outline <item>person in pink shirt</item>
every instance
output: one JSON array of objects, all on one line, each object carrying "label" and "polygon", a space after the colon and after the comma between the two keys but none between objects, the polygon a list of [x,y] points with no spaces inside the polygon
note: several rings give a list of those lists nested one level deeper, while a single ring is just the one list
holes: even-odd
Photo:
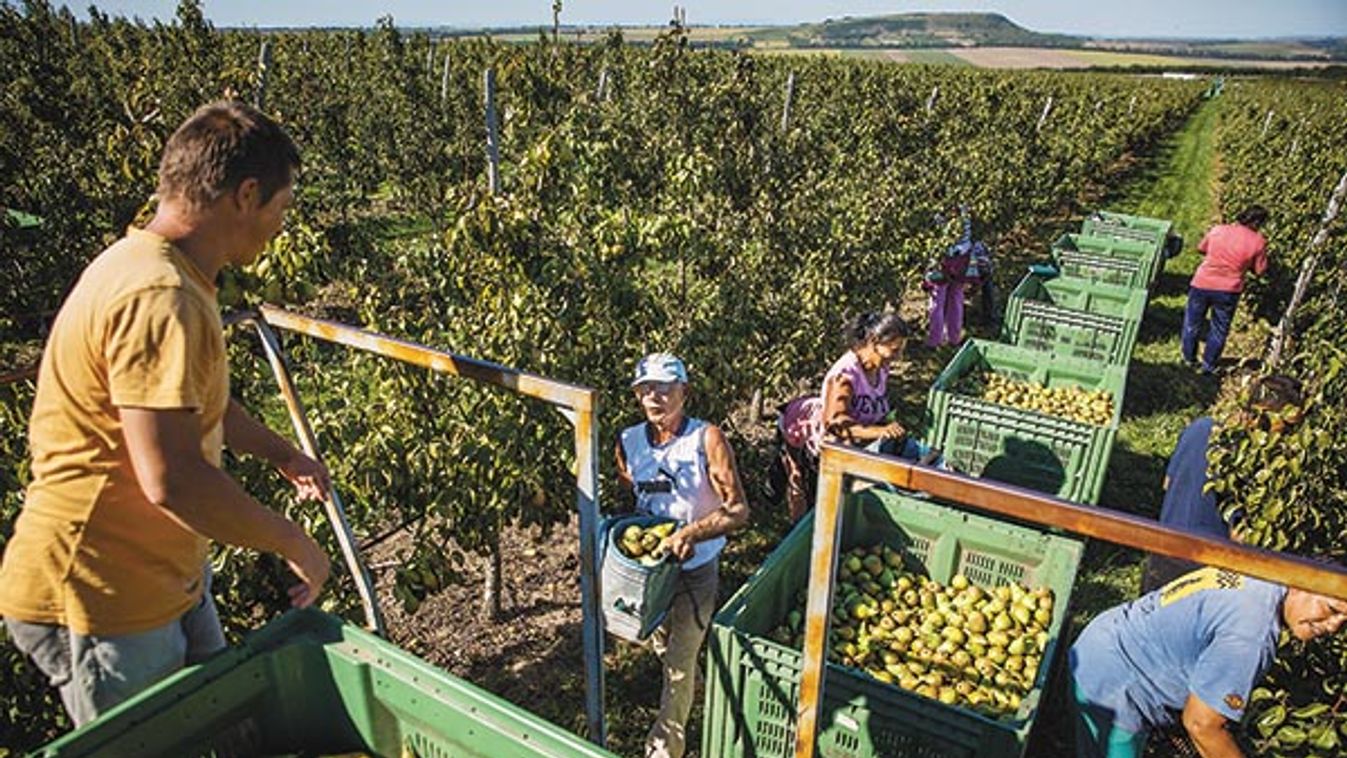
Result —
[{"label": "person in pink shirt", "polygon": [[1268,211],[1260,205],[1251,205],[1238,215],[1235,223],[1218,225],[1210,229],[1199,244],[1197,249],[1206,256],[1191,279],[1181,338],[1182,357],[1188,365],[1197,368],[1197,344],[1200,330],[1208,328],[1201,366],[1202,373],[1209,376],[1214,372],[1223,350],[1243,287],[1245,274],[1250,271],[1260,276],[1267,270],[1266,240],[1259,230],[1267,221]]}]

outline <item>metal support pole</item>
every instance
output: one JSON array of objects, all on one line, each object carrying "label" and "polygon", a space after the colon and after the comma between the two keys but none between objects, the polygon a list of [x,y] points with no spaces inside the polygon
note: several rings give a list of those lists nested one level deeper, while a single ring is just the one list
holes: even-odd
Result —
[{"label": "metal support pole", "polygon": [[609,85],[609,71],[607,67],[601,68],[595,95],[596,102],[604,102]]},{"label": "metal support pole", "polygon": [[781,131],[784,132],[788,129],[795,86],[796,75],[794,71],[791,71],[788,76],[785,87],[784,101],[781,122]]},{"label": "metal support pole", "polygon": [[938,85],[934,85],[925,106],[926,115],[930,115],[933,111],[934,106],[938,95],[939,89]]},{"label": "metal support pole", "polygon": [[488,68],[484,72],[484,85],[485,117],[487,133],[488,181],[490,193],[495,195],[500,193],[499,157],[499,148],[497,128],[497,120],[495,104],[495,75],[493,69]]},{"label": "metal support pole", "polygon": [[[380,636],[387,636],[371,578],[362,560],[341,501],[334,485],[325,494],[324,506],[343,554],[347,568],[353,579],[364,609],[367,629]],[[316,440],[285,362],[276,334],[262,318],[254,318],[253,322],[262,341],[267,358],[279,385],[297,436],[306,454],[317,461],[321,459]]]},{"label": "metal support pole", "polygon": [[604,637],[604,619],[600,609],[601,587],[598,569],[599,487],[597,451],[599,444],[596,420],[597,407],[586,410],[563,413],[574,426],[576,461],[577,508],[579,516],[582,611],[583,624],[582,639],[585,661],[586,685],[585,698],[589,739],[602,747],[606,744],[603,655]]}]

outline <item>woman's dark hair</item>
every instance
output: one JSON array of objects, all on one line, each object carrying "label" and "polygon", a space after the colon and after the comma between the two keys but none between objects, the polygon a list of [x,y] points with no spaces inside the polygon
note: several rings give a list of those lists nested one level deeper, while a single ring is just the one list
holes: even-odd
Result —
[{"label": "woman's dark hair", "polygon": [[1278,412],[1288,406],[1301,406],[1304,401],[1302,383],[1293,377],[1282,375],[1270,375],[1259,378],[1253,385],[1248,395],[1246,407],[1251,410],[1255,409]]},{"label": "woman's dark hair", "polygon": [[911,337],[913,333],[911,326],[894,311],[862,313],[851,320],[847,326],[846,333],[848,344],[853,348],[868,344],[881,344]]},{"label": "woman's dark hair", "polygon": [[1268,218],[1269,214],[1266,208],[1258,204],[1254,204],[1247,207],[1237,215],[1236,220],[1239,224],[1253,228],[1259,228],[1265,224]]}]

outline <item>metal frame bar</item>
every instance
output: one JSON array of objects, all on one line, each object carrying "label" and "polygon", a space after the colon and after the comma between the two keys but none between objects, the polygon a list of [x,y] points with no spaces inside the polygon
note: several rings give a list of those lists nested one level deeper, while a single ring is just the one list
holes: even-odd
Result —
[{"label": "metal frame bar", "polygon": [[[349,571],[354,581],[364,609],[367,629],[382,637],[386,637],[386,630],[371,577],[363,561],[336,487],[332,485],[325,494],[324,505]],[[306,454],[318,461],[320,458],[317,441],[288,369],[275,331],[260,317],[247,319],[257,330],[269,363],[276,378],[289,413],[297,436]]]},{"label": "metal frame bar", "polygon": [[[226,322],[253,321],[258,328],[297,431],[309,455],[317,457],[316,443],[283,361],[272,327],[343,345],[449,374],[500,387],[551,403],[573,427],[576,458],[576,499],[579,516],[582,609],[586,686],[586,710],[590,741],[602,746],[606,744],[606,726],[604,714],[603,627],[596,566],[599,502],[597,406],[598,391],[512,369],[498,364],[432,348],[331,321],[309,317],[264,305],[257,314],[230,315]],[[344,529],[351,548],[342,540],[348,566],[360,587],[362,576],[367,584],[368,578],[338,502],[336,516],[329,510],[340,539]],[[377,600],[371,593],[366,606],[367,618],[378,619]],[[368,599],[362,589],[362,602]]]},{"label": "metal frame bar", "polygon": [[902,460],[828,443],[822,448],[811,553],[802,669],[795,748],[795,758],[814,758],[825,670],[825,651],[840,541],[843,496],[849,483],[858,478],[924,492],[936,498],[967,505],[986,512],[1067,531],[1158,554],[1186,559],[1325,595],[1347,599],[1347,573],[1304,558],[1166,528],[1151,519],[1065,501],[1030,490],[920,466]]}]

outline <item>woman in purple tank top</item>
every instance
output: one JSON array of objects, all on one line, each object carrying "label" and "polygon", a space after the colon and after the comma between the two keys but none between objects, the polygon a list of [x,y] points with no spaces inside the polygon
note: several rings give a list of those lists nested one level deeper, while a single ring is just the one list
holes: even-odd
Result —
[{"label": "woman in purple tank top", "polygon": [[887,381],[890,363],[901,354],[912,333],[911,327],[894,312],[861,314],[847,326],[848,349],[825,374],[821,395],[796,398],[785,406],[779,422],[783,440],[780,459],[786,498],[792,520],[798,520],[813,504],[820,445],[825,441],[838,442],[945,468],[940,452],[916,440],[891,414],[887,394]]},{"label": "woman in purple tank top", "polygon": [[912,328],[894,312],[861,314],[848,326],[849,350],[832,365],[823,380],[821,425],[817,432],[822,438],[857,445],[865,445],[878,440],[902,438],[906,433],[901,424],[888,419],[887,380],[890,362],[902,353]]}]

